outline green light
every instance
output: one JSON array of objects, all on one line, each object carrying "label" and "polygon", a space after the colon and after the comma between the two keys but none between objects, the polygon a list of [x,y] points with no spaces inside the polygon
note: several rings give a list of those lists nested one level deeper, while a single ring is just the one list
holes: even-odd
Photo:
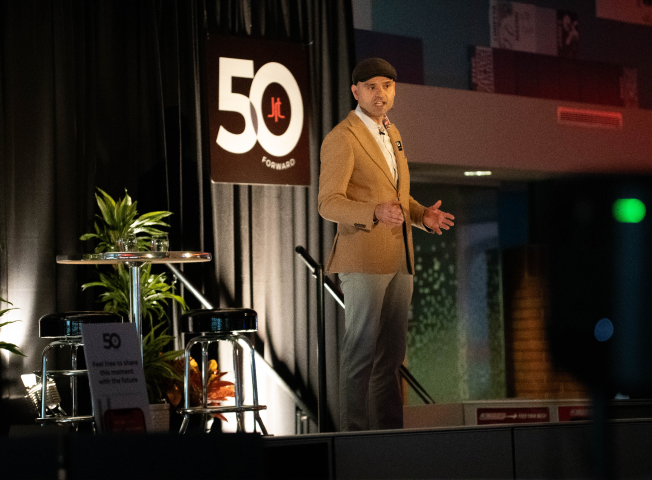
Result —
[{"label": "green light", "polygon": [[614,202],[613,207],[613,215],[616,221],[623,223],[638,223],[642,221],[646,214],[646,208],[643,202],[634,198],[630,198],[628,199],[619,199]]}]

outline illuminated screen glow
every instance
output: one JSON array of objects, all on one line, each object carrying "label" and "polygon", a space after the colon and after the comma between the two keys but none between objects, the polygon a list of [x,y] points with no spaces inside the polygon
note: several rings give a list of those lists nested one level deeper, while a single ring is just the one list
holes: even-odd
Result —
[{"label": "illuminated screen glow", "polygon": [[623,223],[638,223],[642,221],[646,214],[646,209],[645,205],[641,200],[633,198],[626,199],[619,199],[614,202],[613,207],[613,215],[616,221]]}]

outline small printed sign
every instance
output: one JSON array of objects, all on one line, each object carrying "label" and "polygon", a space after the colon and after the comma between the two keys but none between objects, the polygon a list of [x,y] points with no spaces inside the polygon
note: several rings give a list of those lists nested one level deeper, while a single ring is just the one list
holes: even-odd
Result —
[{"label": "small printed sign", "polygon": [[498,424],[527,423],[546,423],[550,422],[549,407],[514,407],[510,408],[494,407],[489,408],[477,408],[477,425]]},{"label": "small printed sign", "polygon": [[558,406],[558,416],[560,422],[571,421],[586,421],[591,419],[591,410],[589,406]]},{"label": "small printed sign", "polygon": [[82,335],[96,426],[99,432],[144,432],[150,424],[149,406],[146,388],[140,345],[135,325],[131,323],[109,323],[105,324],[82,324]]}]

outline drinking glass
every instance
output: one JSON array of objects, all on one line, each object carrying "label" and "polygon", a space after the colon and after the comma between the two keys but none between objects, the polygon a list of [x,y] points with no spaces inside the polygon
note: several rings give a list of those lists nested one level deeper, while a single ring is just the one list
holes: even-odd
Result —
[{"label": "drinking glass", "polygon": [[150,243],[152,251],[163,252],[167,252],[169,249],[169,239],[167,234],[160,234],[158,235],[153,235],[151,238],[151,243]]},{"label": "drinking glass", "polygon": [[122,252],[138,252],[138,243],[136,235],[127,235],[129,236],[119,237],[118,242],[119,250]]}]

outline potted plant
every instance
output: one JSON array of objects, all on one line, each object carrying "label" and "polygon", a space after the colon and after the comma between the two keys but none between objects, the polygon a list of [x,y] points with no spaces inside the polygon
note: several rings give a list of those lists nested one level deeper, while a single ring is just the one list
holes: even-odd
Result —
[{"label": "potted plant", "polygon": [[[19,349],[16,345],[8,342],[0,341],[0,349],[6,350],[16,355],[25,356]],[[0,311],[0,317],[4,316],[8,312],[17,308],[8,308]],[[15,320],[13,321],[7,321],[0,324],[0,328],[9,324],[16,322],[20,320]],[[6,303],[9,305],[13,305],[12,303],[7,301],[0,297],[0,303]]]},{"label": "potted plant", "polygon": [[[220,380],[228,372],[220,372],[216,361],[211,359],[208,365],[207,402],[209,406],[216,406],[230,397],[234,397],[235,395],[233,382]],[[201,371],[196,361],[191,356],[190,360],[189,379],[189,403],[191,407],[202,405],[202,376]],[[175,407],[179,405],[183,399],[184,386],[182,381],[175,379],[171,379],[167,384],[167,390],[166,394],[169,402]],[[185,357],[178,357],[170,362],[173,369],[183,378],[183,373],[185,369]],[[212,415],[223,420],[228,421],[223,415],[217,413]]]},{"label": "potted plant", "polygon": [[169,431],[170,405],[164,401],[167,396],[167,385],[171,382],[183,382],[183,374],[173,369],[173,361],[184,353],[184,350],[167,350],[175,337],[168,334],[167,320],[163,319],[156,325],[151,325],[150,331],[143,338],[142,346],[143,352],[143,366],[150,410],[150,414],[153,425],[152,431]]},{"label": "potted plant", "polygon": [[[175,337],[169,334],[168,318],[165,308],[170,300],[177,301],[185,311],[187,306],[183,298],[176,294],[165,273],[151,274],[151,264],[145,264],[140,268],[141,298],[141,310],[143,318],[149,325],[149,331],[143,338],[143,365],[152,418],[159,416],[159,408],[163,407],[169,416],[169,405],[163,403],[166,398],[175,408],[180,402],[183,394],[184,350],[168,350]],[[165,233],[160,227],[170,227],[162,220],[173,213],[168,211],[151,212],[138,216],[137,205],[126,192],[124,197],[116,201],[99,187],[96,197],[100,212],[94,226],[95,232],[82,235],[80,240],[96,240],[95,253],[118,250],[118,239],[136,235],[138,251],[146,251],[150,242],[151,236]],[[104,310],[129,315],[129,274],[123,264],[118,264],[108,271],[99,273],[99,280],[82,285],[83,290],[93,287],[104,288],[98,297],[104,304]],[[225,373],[218,372],[216,362],[211,360],[208,385],[209,400],[213,405],[234,395],[232,383],[220,380]],[[201,376],[196,362],[192,359],[190,379],[190,400],[193,407],[201,402]],[[224,419],[222,415],[215,416]]]},{"label": "potted plant", "polygon": [[[171,380],[180,380],[179,374],[172,369],[170,361],[183,354],[183,350],[168,351],[174,337],[168,334],[168,321],[166,309],[170,300],[178,301],[184,311],[188,307],[181,296],[175,294],[173,285],[169,283],[165,273],[153,274],[151,270],[151,264],[145,264],[140,270],[141,296],[141,310],[144,323],[149,325],[149,331],[143,338],[143,365],[150,405],[164,403],[164,385]],[[125,190],[125,196],[116,201],[99,187],[96,199],[100,212],[95,222],[95,232],[82,235],[80,240],[96,240],[95,253],[110,251],[118,251],[118,239],[130,236],[137,237],[137,247],[139,251],[147,250],[151,236],[165,233],[160,227],[169,227],[163,220],[173,213],[168,211],[149,212],[138,216],[137,205]],[[94,287],[99,287],[103,289],[99,296],[99,300],[104,303],[104,310],[129,316],[129,274],[124,265],[118,264],[106,272],[98,271],[99,280],[82,285],[83,290]]]},{"label": "potted plant", "polygon": [[[118,239],[134,235],[138,237],[138,251],[145,251],[152,235],[167,233],[156,227],[169,227],[169,225],[161,220],[173,214],[168,211],[161,211],[151,212],[138,216],[137,207],[137,202],[133,202],[125,189],[125,197],[116,202],[113,198],[98,187],[98,192],[95,196],[101,215],[96,215],[97,219],[94,225],[96,233],[88,233],[81,236],[80,240],[87,240],[96,239],[100,242],[95,247],[95,254],[107,251],[118,251]],[[138,234],[145,234],[143,237]]]}]

